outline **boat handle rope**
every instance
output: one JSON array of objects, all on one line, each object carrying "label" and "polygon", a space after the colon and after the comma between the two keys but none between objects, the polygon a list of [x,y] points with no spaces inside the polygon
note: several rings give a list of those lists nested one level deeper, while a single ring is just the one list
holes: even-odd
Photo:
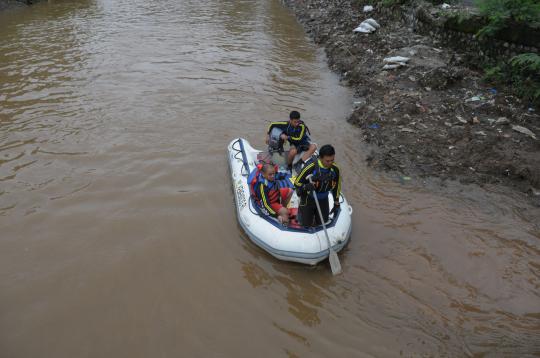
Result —
[{"label": "boat handle rope", "polygon": [[[245,162],[244,157],[242,146],[243,147],[241,143],[240,142],[241,139],[239,138],[231,145],[231,149],[235,150],[237,152],[234,154],[234,158],[242,161],[242,166],[241,173],[242,176],[248,176],[249,174],[249,169],[248,171],[246,160]],[[239,144],[241,148],[240,149],[236,148],[235,149],[235,144],[239,143],[237,144]],[[243,156],[243,158],[238,158],[237,155],[240,154]],[[245,175],[243,172],[242,174],[242,170],[245,170]]]}]

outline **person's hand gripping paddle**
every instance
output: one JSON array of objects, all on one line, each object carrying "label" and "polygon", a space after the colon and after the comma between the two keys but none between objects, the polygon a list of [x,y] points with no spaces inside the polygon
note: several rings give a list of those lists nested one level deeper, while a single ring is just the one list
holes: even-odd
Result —
[{"label": "person's hand gripping paddle", "polygon": [[[320,206],[315,190],[312,190],[312,194],[315,201],[320,220],[322,224],[327,242],[329,251],[329,260],[331,268],[332,274],[335,275],[342,273],[341,265],[337,254],[333,248],[330,241],[320,207]],[[309,178],[309,182],[313,184],[311,176]]]}]

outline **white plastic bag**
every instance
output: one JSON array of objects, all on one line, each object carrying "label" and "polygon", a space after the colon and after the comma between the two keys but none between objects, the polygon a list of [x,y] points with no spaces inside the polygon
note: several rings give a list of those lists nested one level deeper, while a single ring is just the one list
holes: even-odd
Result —
[{"label": "white plastic bag", "polygon": [[380,26],[377,22],[377,21],[372,18],[370,18],[365,20],[364,19],[363,23],[367,23],[373,27],[377,29],[381,27]]},{"label": "white plastic bag", "polygon": [[367,33],[371,33],[377,30],[376,29],[376,28],[372,26],[368,23],[362,22],[358,27],[353,30],[354,32]]}]

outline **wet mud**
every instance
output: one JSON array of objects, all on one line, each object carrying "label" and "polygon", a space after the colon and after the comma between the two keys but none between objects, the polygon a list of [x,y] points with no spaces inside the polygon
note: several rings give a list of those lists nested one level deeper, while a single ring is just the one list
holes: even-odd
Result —
[{"label": "wet mud", "polygon": [[[314,42],[324,47],[330,67],[341,76],[342,81],[354,88],[357,98],[348,121],[363,129],[363,138],[358,139],[369,144],[371,149],[365,159],[371,167],[396,173],[407,180],[411,178],[435,178],[444,186],[447,180],[457,180],[464,184],[501,185],[511,188],[526,201],[540,207],[540,117],[537,110],[502,88],[494,88],[482,80],[482,72],[467,64],[467,47],[461,53],[445,47],[436,40],[419,34],[402,22],[393,18],[377,4],[362,1],[284,0],[285,4],[292,9]],[[352,31],[367,18],[374,18],[381,27],[370,33],[358,33]],[[400,56],[408,59],[404,64],[392,69],[383,69],[386,58]],[[364,5],[374,5],[373,11],[364,13]]]}]

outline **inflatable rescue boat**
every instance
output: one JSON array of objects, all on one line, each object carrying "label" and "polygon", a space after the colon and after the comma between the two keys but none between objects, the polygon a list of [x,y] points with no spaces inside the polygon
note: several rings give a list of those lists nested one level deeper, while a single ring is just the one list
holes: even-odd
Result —
[{"label": "inflatable rescue boat", "polygon": [[[248,180],[250,174],[261,160],[268,153],[252,148],[248,141],[239,137],[228,144],[228,157],[238,220],[240,224],[250,239],[257,245],[278,259],[312,265],[316,264],[329,257],[329,245],[322,226],[305,228],[298,224],[295,217],[298,209],[299,199],[295,192],[287,207],[292,216],[288,226],[284,226],[275,218],[266,214],[251,195]],[[339,210],[329,216],[326,226],[330,244],[335,252],[342,250],[350,239],[352,208],[341,193]],[[273,163],[278,164],[280,159],[274,157],[286,158],[286,153],[274,153]],[[278,169],[282,172],[287,172],[284,159]],[[333,197],[329,195],[329,205],[333,207]]]}]

